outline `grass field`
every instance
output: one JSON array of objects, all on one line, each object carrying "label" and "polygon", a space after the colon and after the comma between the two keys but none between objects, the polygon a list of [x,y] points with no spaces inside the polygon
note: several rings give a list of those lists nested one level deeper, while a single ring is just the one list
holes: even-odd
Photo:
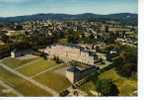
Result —
[{"label": "grass field", "polygon": [[52,72],[48,71],[50,72],[47,72],[36,77],[34,79],[39,82],[48,86],[59,92],[65,89],[70,86],[70,84],[68,80],[66,79],[67,78],[59,74]]},{"label": "grass field", "polygon": [[30,76],[32,76],[36,74],[49,68],[58,65],[54,62],[56,61],[48,60],[44,60],[43,58],[39,58],[35,63],[29,64],[25,66],[23,66],[23,68],[17,70],[20,72],[25,75]]},{"label": "grass field", "polygon": [[51,96],[51,94],[45,91],[31,83],[30,82],[23,79],[9,72],[1,67],[0,68],[0,80],[4,81],[4,82],[14,88],[25,96]]},{"label": "grass field", "polygon": [[[17,71],[29,77],[39,74],[39,73],[44,71],[49,70],[49,71],[43,73],[33,78],[34,79],[42,84],[51,88],[59,92],[65,89],[71,85],[69,81],[67,79],[62,73],[61,71],[65,71],[63,70],[66,66],[67,68],[66,64],[57,64],[55,61],[51,60],[45,60],[42,58],[36,58],[38,59],[31,61],[29,64],[27,61],[23,62],[21,62],[16,59],[13,59],[9,58],[1,62],[12,68],[18,68],[18,66],[22,66],[21,68],[17,69]],[[0,80],[4,81],[7,84],[11,86],[17,90],[18,91],[25,96],[51,96],[51,94],[29,82],[17,76],[10,73],[6,70],[1,67],[0,68]],[[48,69],[51,68],[50,70]],[[27,65],[24,65],[25,64]]]},{"label": "grass field", "polygon": [[[21,60],[9,58],[8,58],[1,62],[12,68],[16,68],[19,66],[23,65],[24,66],[16,71],[18,71],[23,74],[29,77],[30,77],[46,70],[53,67],[57,66],[59,67],[57,67],[39,75],[33,78],[35,80],[41,83],[42,84],[47,86],[59,92],[67,88],[71,85],[63,73],[64,73],[65,69],[67,66],[66,64],[56,64],[56,62],[52,60],[45,60],[42,58],[38,58],[35,60]],[[25,96],[51,96],[51,94],[29,82],[11,73],[4,69],[0,66],[0,80],[4,81],[4,82],[18,91]],[[112,79],[117,86],[120,92],[119,96],[130,96],[137,88],[137,81],[131,79],[127,79],[118,75],[115,71],[116,70],[112,69],[100,74],[98,77],[100,79]],[[91,81],[89,81],[81,86],[80,89],[85,92],[90,96],[94,96],[93,95],[90,90],[95,91],[95,84]],[[15,94],[11,93],[5,94],[1,92],[2,91],[4,87],[0,86],[0,92],[0,96],[16,96]],[[29,62],[31,63],[28,63]],[[24,65],[25,64],[27,65]]]},{"label": "grass field", "polygon": [[123,96],[130,96],[136,89],[137,91],[137,81],[124,78],[118,75],[114,69],[112,69],[110,70],[105,72],[101,74],[100,74],[99,78],[102,79],[112,79],[117,86],[120,92],[120,94],[118,95]]},{"label": "grass field", "polygon": [[17,67],[32,61],[35,59],[20,60],[15,58],[7,58],[5,59],[1,62],[12,68],[17,68]]},{"label": "grass field", "polygon": [[17,96],[17,95],[10,91],[9,93],[4,93],[3,90],[7,89],[5,88],[4,87],[0,85],[0,96],[9,96],[10,97]]}]

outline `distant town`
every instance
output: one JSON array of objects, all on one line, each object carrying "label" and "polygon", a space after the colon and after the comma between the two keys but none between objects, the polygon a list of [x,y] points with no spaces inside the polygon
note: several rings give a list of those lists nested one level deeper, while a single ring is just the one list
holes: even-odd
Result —
[{"label": "distant town", "polygon": [[126,13],[121,15],[120,19],[116,19],[115,15],[110,17],[96,18],[90,14],[81,15],[81,17],[77,19],[73,16],[69,18],[61,15],[63,17],[57,17],[53,15],[52,19],[45,15],[39,15],[38,17],[32,16],[29,18],[23,16],[17,17],[20,20],[15,20],[15,18],[5,18],[0,19],[0,96],[59,96],[63,97],[68,96],[137,96],[137,56],[138,34],[137,19],[136,15]]}]

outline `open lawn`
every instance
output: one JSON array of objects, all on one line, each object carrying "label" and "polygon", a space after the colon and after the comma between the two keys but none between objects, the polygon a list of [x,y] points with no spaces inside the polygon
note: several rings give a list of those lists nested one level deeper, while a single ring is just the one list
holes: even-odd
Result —
[{"label": "open lawn", "polygon": [[118,75],[114,69],[110,69],[112,70],[109,70],[99,75],[99,78],[102,79],[112,79],[117,86],[119,90],[120,94],[118,95],[123,96],[128,96],[132,95],[132,94],[136,89],[137,91],[137,81],[133,80],[127,79]]},{"label": "open lawn", "polygon": [[70,86],[70,84],[68,80],[66,79],[67,78],[59,74],[49,71],[50,72],[47,72],[38,76],[34,78],[36,81],[40,81],[39,82],[48,86],[59,92],[65,89]]},{"label": "open lawn", "polygon": [[3,97],[9,96],[9,97],[13,96],[11,97],[16,96],[17,96],[17,95],[10,91],[11,92],[5,93],[4,94],[4,90],[8,90],[7,89],[0,85],[0,96]]},{"label": "open lawn", "polygon": [[43,58],[39,58],[38,60],[37,58],[37,61],[33,63],[23,66],[23,68],[18,69],[18,71],[25,75],[30,76],[32,76],[45,70],[51,67],[53,67],[57,65],[55,62],[56,61],[48,60],[44,60]]},{"label": "open lawn", "polygon": [[15,58],[7,58],[5,59],[1,62],[8,66],[12,68],[16,68],[22,65],[32,61],[33,60],[35,59],[20,60]]},{"label": "open lawn", "polygon": [[5,83],[14,88],[18,91],[25,96],[51,96],[51,94],[45,91],[31,83],[30,82],[23,79],[11,73],[4,69],[0,66],[0,80],[4,81]]}]

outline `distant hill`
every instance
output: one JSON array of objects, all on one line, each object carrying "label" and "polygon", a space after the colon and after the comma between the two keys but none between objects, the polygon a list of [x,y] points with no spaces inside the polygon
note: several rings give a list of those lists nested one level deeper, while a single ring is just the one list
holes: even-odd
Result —
[{"label": "distant hill", "polygon": [[68,14],[56,14],[50,13],[48,14],[40,14],[30,15],[24,16],[8,17],[0,17],[0,22],[6,23],[9,22],[20,22],[34,20],[60,20],[58,21],[67,20],[94,20],[92,21],[97,20],[98,22],[98,20],[102,21],[109,20],[116,20],[121,22],[125,24],[132,24],[137,25],[138,14],[137,16],[137,14],[127,13],[121,13],[115,14],[103,15],[88,13],[74,15]]}]

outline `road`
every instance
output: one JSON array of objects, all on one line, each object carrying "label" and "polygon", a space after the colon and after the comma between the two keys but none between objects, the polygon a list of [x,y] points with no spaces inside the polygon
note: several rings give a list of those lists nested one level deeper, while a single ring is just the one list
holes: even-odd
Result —
[{"label": "road", "polygon": [[12,69],[4,64],[0,64],[0,66],[1,66],[8,71],[26,80],[37,86],[42,89],[50,93],[55,96],[59,95],[58,94],[57,92],[49,87],[42,84],[34,80],[33,79],[26,76],[20,73],[15,70]]},{"label": "road", "polygon": [[22,98],[23,94],[22,94],[10,86],[6,84],[2,81],[0,79],[0,85],[6,88],[7,89],[8,89],[18,96],[21,96]]}]

